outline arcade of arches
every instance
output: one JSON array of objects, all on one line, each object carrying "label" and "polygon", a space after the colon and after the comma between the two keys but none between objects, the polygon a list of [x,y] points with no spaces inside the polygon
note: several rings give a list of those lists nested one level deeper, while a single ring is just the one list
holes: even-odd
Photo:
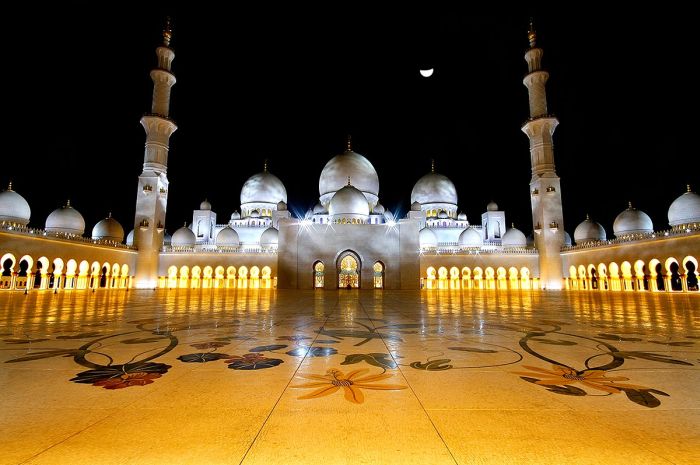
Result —
[{"label": "arcade of arches", "polygon": [[229,266],[225,268],[221,266],[214,267],[210,266],[190,266],[170,266],[167,271],[167,276],[158,277],[158,288],[190,288],[195,289],[199,288],[206,289],[229,288],[271,288],[276,287],[276,279],[272,275],[272,269],[268,266],[259,267],[255,266],[248,267],[244,266]]},{"label": "arcade of arches", "polygon": [[491,289],[496,290],[519,289],[539,289],[539,283],[537,278],[531,278],[529,268],[525,267],[517,268],[513,266],[507,269],[503,267],[494,268],[490,267],[483,269],[479,267],[464,267],[460,269],[455,266],[450,268],[429,266],[426,270],[426,276],[421,278],[421,289]]},{"label": "arcade of arches", "polygon": [[57,257],[52,260],[44,256],[35,259],[28,255],[21,256],[18,260],[12,253],[6,253],[0,259],[0,264],[2,271],[0,278],[0,289],[8,290],[51,289],[67,289],[128,288],[133,284],[129,266],[125,264],[93,261],[81,260],[72,258],[66,259]]},{"label": "arcade of arches", "polygon": [[698,281],[698,260],[692,256],[686,256],[681,261],[671,256],[661,260],[654,258],[647,262],[639,260],[633,262],[625,261],[619,264],[615,262],[594,264],[570,265],[566,282],[567,289],[574,290],[649,291],[663,292],[674,291],[697,292],[699,288]]}]

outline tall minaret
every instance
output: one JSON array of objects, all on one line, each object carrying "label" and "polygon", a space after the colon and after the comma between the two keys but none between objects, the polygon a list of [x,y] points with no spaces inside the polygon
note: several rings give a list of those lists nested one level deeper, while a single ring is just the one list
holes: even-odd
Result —
[{"label": "tall minaret", "polygon": [[550,74],[540,68],[543,49],[536,47],[536,34],[531,20],[528,35],[530,47],[524,56],[528,64],[528,73],[522,82],[528,88],[529,98],[530,117],[521,129],[529,137],[532,173],[530,184],[530,192],[535,244],[539,254],[539,270],[541,286],[548,289],[561,289],[563,275],[560,251],[564,241],[564,229],[560,182],[555,170],[552,136],[558,124],[558,120],[553,116],[548,114],[545,85]]},{"label": "tall minaret", "polygon": [[169,17],[163,33],[163,44],[156,49],[159,64],[150,73],[154,86],[151,112],[144,115],[140,121],[146,132],[146,138],[143,170],[139,178],[137,193],[134,232],[134,244],[138,249],[135,273],[135,287],[140,288],[153,288],[157,285],[159,253],[163,243],[163,239],[169,182],[167,178],[167,167],[169,144],[169,139],[178,127],[169,117],[170,91],[176,80],[171,71],[171,65],[175,55],[170,46],[172,32]]}]

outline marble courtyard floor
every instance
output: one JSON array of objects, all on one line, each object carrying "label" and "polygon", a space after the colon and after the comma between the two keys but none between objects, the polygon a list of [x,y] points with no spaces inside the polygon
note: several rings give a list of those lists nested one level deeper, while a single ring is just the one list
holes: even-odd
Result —
[{"label": "marble courtyard floor", "polygon": [[653,293],[441,291],[305,291],[245,290],[191,290],[0,293],[0,464],[16,464],[546,464],[700,464],[700,295]]}]

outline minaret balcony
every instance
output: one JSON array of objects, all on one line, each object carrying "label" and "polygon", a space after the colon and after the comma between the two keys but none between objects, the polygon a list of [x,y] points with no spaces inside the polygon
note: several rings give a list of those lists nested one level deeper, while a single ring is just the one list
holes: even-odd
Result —
[{"label": "minaret balcony", "polygon": [[541,225],[539,222],[535,225],[534,230],[534,232],[539,235],[540,233],[541,235],[542,229]]},{"label": "minaret balcony", "polygon": [[550,221],[549,228],[550,232],[554,234],[555,233],[559,230],[558,223],[554,221],[552,221],[551,223]]},{"label": "minaret balcony", "polygon": [[144,185],[143,187],[143,191],[145,194],[149,194],[153,191],[153,187],[150,185]]}]

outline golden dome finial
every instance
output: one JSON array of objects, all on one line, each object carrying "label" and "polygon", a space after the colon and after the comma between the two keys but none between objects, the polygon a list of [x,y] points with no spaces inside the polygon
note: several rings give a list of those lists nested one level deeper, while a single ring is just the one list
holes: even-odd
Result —
[{"label": "golden dome finial", "polygon": [[64,207],[68,208],[71,208],[70,199],[67,199],[66,206]]},{"label": "golden dome finial", "polygon": [[347,186],[351,186],[351,179],[349,175],[347,178]]},{"label": "golden dome finial", "polygon": [[631,201],[629,201],[628,204],[628,209],[633,209],[633,206]]},{"label": "golden dome finial", "polygon": [[533,19],[534,18],[530,17],[528,33],[528,39],[530,47],[531,48],[535,48],[536,46],[536,32],[534,28]]},{"label": "golden dome finial", "polygon": [[514,221],[513,223],[512,221],[511,226],[512,229],[516,229]]},{"label": "golden dome finial", "polygon": [[[691,185],[689,184],[687,184],[687,192],[692,192]],[[10,183],[10,188],[7,189],[10,190],[11,190],[11,181]]]},{"label": "golden dome finial", "polygon": [[167,47],[169,47],[172,36],[172,27],[171,20],[170,16],[167,16],[166,19],[165,27],[163,31],[163,44]]},{"label": "golden dome finial", "polygon": [[12,182],[11,179],[8,183],[7,191],[8,189],[8,191],[12,191]]},{"label": "golden dome finial", "polygon": [[435,173],[435,160],[433,159],[431,159],[431,173]]},{"label": "golden dome finial", "polygon": [[266,174],[268,171],[268,159],[266,159],[268,158],[264,159],[264,170],[263,170]]},{"label": "golden dome finial", "polygon": [[591,221],[590,217],[588,213],[586,213],[586,221]]},{"label": "golden dome finial", "polygon": [[346,151],[352,151],[352,137],[349,133],[347,136],[346,145]]},{"label": "golden dome finial", "polygon": [[112,218],[112,213],[111,210],[108,214],[108,218]]}]

